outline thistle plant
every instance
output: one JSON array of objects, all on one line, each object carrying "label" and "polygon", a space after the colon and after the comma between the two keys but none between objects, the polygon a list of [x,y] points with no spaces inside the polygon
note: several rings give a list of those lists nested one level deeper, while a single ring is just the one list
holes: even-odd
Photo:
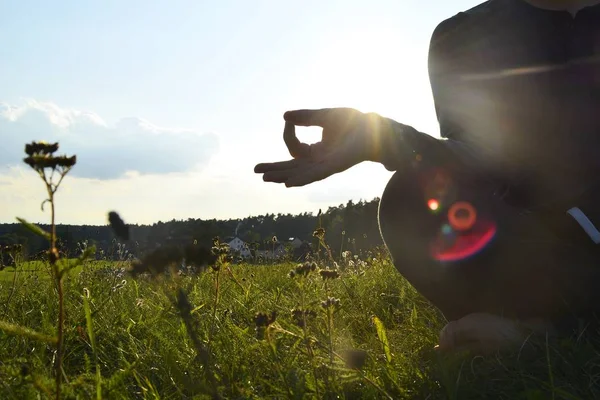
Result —
[{"label": "thistle plant", "polygon": [[55,370],[55,394],[57,399],[61,397],[62,368],[64,349],[64,325],[65,317],[64,302],[63,279],[67,272],[81,264],[94,253],[95,247],[88,247],[80,257],[71,263],[61,262],[57,246],[57,242],[55,218],[55,196],[64,178],[76,163],[76,156],[67,157],[55,155],[59,147],[58,143],[33,142],[25,146],[25,152],[27,156],[23,161],[28,165],[38,174],[44,183],[48,196],[41,204],[42,212],[46,203],[50,204],[51,218],[50,233],[39,227],[20,218],[16,219],[34,233],[47,239],[49,243],[49,249],[47,254],[58,296],[58,306],[57,337],[50,337],[34,331],[28,328],[4,323],[0,324],[0,328],[7,333],[47,342],[56,345],[56,354],[54,366]]}]

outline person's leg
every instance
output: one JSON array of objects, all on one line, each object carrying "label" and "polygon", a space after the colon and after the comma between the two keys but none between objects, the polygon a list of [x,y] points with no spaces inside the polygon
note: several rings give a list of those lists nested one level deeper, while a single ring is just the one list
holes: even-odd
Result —
[{"label": "person's leg", "polygon": [[[407,168],[395,173],[388,184],[380,200],[379,219],[381,234],[399,272],[423,295],[442,311],[446,318],[452,322],[445,330],[447,342],[454,343],[457,336],[472,340],[473,332],[479,334],[483,341],[501,331],[492,320],[498,322],[500,316],[523,322],[538,321],[557,321],[574,307],[575,312],[596,307],[600,270],[590,263],[590,255],[562,242],[548,229],[531,216],[508,206],[499,198],[492,195],[492,189],[464,179],[438,168],[447,181],[445,189],[452,192],[452,196],[445,196],[452,201],[468,201],[478,212],[478,218],[491,218],[496,225],[497,231],[494,239],[478,253],[464,259],[452,261],[438,261],[432,254],[430,245],[448,218],[446,214],[450,204],[440,204],[435,212],[428,203],[430,183],[436,181],[428,170]],[[514,332],[514,322],[506,319],[506,332]]]}]

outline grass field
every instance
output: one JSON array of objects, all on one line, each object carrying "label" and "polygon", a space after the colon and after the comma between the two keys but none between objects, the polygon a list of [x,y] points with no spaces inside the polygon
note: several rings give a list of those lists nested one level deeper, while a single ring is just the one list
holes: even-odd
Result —
[{"label": "grass field", "polygon": [[[255,398],[395,398],[444,399],[498,398],[511,399],[591,399],[600,397],[600,346],[583,337],[550,341],[545,338],[532,338],[518,351],[482,357],[464,354],[450,356],[438,354],[433,348],[445,320],[401,278],[387,258],[381,256],[357,267],[342,268],[338,276],[325,279],[318,269],[289,275],[296,264],[262,265],[223,265],[218,272],[210,268],[204,273],[132,278],[123,272],[124,263],[87,263],[65,276],[65,325],[62,398],[150,399]],[[47,339],[55,335],[58,312],[56,286],[44,263],[19,265],[16,278],[12,268],[0,272],[0,394],[1,399],[53,398],[55,345]],[[14,326],[27,327],[36,332],[20,331]]]}]

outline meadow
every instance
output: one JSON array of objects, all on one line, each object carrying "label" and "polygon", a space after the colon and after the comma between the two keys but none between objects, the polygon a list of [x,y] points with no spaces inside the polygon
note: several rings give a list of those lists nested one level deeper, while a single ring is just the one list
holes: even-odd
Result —
[{"label": "meadow", "polygon": [[[488,398],[525,399],[590,399],[599,397],[600,358],[597,345],[584,337],[555,341],[545,338],[532,338],[517,351],[481,357],[467,354],[443,355],[434,350],[437,336],[445,321],[397,272],[384,253],[360,261],[350,257],[335,273],[318,265],[285,263],[273,265],[231,264],[222,260],[219,269],[210,268],[198,273],[187,270],[153,276],[146,274],[134,279],[127,274],[128,262],[89,261],[65,275],[65,323],[62,398],[152,399],[219,398],[385,398],[453,399]],[[47,261],[24,262],[0,272],[0,292],[3,297],[0,330],[0,399],[54,398],[56,345],[48,339],[55,335],[58,314],[56,285]],[[31,328],[32,332],[10,330],[15,326]]]}]

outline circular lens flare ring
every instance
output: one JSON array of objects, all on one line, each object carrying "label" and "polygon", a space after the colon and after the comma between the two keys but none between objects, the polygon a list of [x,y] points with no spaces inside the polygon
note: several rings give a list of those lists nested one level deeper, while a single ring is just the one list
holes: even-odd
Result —
[{"label": "circular lens flare ring", "polygon": [[[448,212],[448,220],[450,224],[455,230],[460,231],[465,231],[471,228],[476,222],[477,214],[475,207],[470,204],[471,203],[465,201],[461,201],[456,203],[451,206]],[[467,215],[460,215],[461,213]]]}]

